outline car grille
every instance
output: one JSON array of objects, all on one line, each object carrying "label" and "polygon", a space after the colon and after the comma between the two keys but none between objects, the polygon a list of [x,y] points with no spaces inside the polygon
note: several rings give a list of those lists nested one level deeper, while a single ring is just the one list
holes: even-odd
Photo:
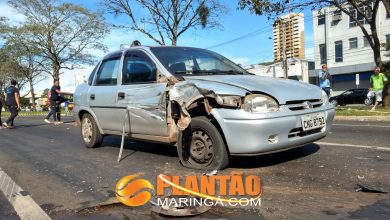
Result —
[{"label": "car grille", "polygon": [[292,129],[289,133],[288,138],[301,137],[302,137],[313,134],[321,132],[322,128],[318,128],[311,130],[305,131],[304,132],[302,128],[294,128],[296,129]]},{"label": "car grille", "polygon": [[312,109],[320,107],[323,104],[321,99],[316,99],[312,100],[306,100],[290,101],[286,102],[286,106],[292,111],[296,111],[308,109]]}]

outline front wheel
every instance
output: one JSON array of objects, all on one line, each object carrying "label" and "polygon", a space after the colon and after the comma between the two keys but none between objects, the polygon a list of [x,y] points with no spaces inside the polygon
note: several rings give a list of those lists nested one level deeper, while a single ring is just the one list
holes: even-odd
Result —
[{"label": "front wheel", "polygon": [[81,121],[81,128],[82,138],[84,143],[87,148],[92,148],[100,146],[103,140],[103,137],[99,130],[97,125],[93,117],[89,114],[84,114]]},{"label": "front wheel", "polygon": [[208,117],[201,116],[201,117],[192,118],[190,125],[183,131],[179,133],[178,142],[178,151],[179,157],[183,166],[191,168],[207,170],[219,170],[228,166],[229,159],[224,140],[218,129],[216,127]]}]

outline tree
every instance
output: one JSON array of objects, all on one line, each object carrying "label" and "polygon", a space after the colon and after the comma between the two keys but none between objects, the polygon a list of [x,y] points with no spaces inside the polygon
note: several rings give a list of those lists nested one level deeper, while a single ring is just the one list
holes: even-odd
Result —
[{"label": "tree", "polygon": [[92,12],[81,6],[70,3],[62,3],[58,0],[10,0],[9,4],[19,12],[26,16],[26,20],[24,24],[25,28],[29,30],[34,36],[29,42],[43,52],[43,56],[50,60],[50,70],[46,72],[52,75],[53,79],[60,80],[60,69],[73,69],[80,64],[92,64],[94,56],[90,53],[94,50],[105,50],[106,48],[100,41],[108,32],[108,26],[101,13]]},{"label": "tree", "polygon": [[[381,5],[385,6],[386,11],[390,13],[390,5],[389,0],[342,0],[344,1],[336,0],[286,0],[239,0],[239,9],[249,8],[250,11],[258,15],[266,15],[270,18],[281,15],[281,14],[294,11],[301,11],[307,8],[314,10],[319,10],[325,7],[334,7],[344,13],[355,22],[357,26],[361,29],[373,52],[375,62],[377,66],[383,67],[383,62],[381,58],[381,43],[378,36],[377,19],[378,10]],[[390,101],[389,103],[383,103],[386,105],[390,105]],[[390,91],[385,92],[387,95]]]},{"label": "tree", "polygon": [[22,80],[24,79],[20,73],[20,69],[22,68],[17,61],[13,56],[10,51],[8,47],[1,47],[0,50],[0,80],[4,81],[5,86],[5,88],[12,78],[19,82],[19,88],[22,88],[26,82]]},{"label": "tree", "polygon": [[48,88],[44,89],[42,94],[41,97],[42,98],[48,98],[49,96],[48,95],[50,90],[51,89]]},{"label": "tree", "polygon": [[[110,12],[116,15],[126,15],[130,20],[130,29],[141,32],[160,45],[166,45],[167,38],[171,41],[171,45],[176,46],[179,38],[182,34],[191,29],[195,29],[199,27],[206,28],[213,28],[219,26],[219,16],[225,11],[225,7],[216,0],[140,0],[130,1],[132,0],[105,0],[104,3],[108,10]],[[134,9],[135,5],[137,6],[137,10]],[[139,12],[139,9],[144,9]]]},{"label": "tree", "polygon": [[44,71],[43,64],[47,63],[48,59],[43,56],[43,52],[35,45],[28,42],[35,37],[25,26],[13,27],[9,25],[6,21],[3,21],[2,26],[2,31],[0,31],[0,35],[5,39],[5,45],[2,49],[5,56],[3,57],[7,57],[6,61],[10,64],[6,70],[12,72],[15,77],[15,75],[19,76],[19,85],[23,86],[25,84],[29,84],[29,93],[26,95],[31,94],[32,107],[35,111],[36,96],[35,98],[34,85],[45,78],[42,77]]}]

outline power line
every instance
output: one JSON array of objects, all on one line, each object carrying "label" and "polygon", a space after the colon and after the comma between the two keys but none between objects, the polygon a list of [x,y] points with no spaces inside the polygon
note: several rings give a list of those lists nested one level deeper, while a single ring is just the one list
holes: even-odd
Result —
[{"label": "power line", "polygon": [[[247,38],[255,36],[260,34],[260,35],[268,33],[272,31],[273,31],[273,27],[267,26],[266,26],[257,30],[243,35],[233,39],[229,40],[225,42],[214,45],[206,48],[206,49],[210,49],[228,44]],[[300,21],[297,23],[302,23],[312,21],[312,18],[310,17],[308,17],[303,20],[305,21]]]}]

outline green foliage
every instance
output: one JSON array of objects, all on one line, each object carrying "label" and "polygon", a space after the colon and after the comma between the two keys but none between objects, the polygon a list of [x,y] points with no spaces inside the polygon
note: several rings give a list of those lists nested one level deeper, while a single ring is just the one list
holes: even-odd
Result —
[{"label": "green foliage", "polygon": [[48,98],[48,94],[50,90],[51,89],[47,88],[45,89],[44,89],[42,94],[41,97],[42,98]]},{"label": "green foliage", "polygon": [[89,51],[96,50],[106,50],[105,44],[101,43],[101,39],[109,32],[108,26],[101,13],[96,12],[92,12],[82,6],[69,3],[64,3],[58,0],[10,0],[9,2],[12,7],[27,17],[23,25],[26,31],[30,33],[34,37],[28,38],[28,43],[35,46],[38,50],[42,51],[42,56],[50,61],[50,65],[44,65],[46,68],[46,72],[51,74],[54,79],[59,79],[60,69],[72,69],[81,64],[91,64],[95,61],[93,56]]},{"label": "green foliage", "polygon": [[276,62],[270,61],[268,62],[262,62],[258,64],[261,65],[268,66],[273,64]]},{"label": "green foliage", "polygon": [[25,108],[26,107],[30,107],[30,99],[25,97],[21,97],[20,99],[20,103],[21,107]]}]

